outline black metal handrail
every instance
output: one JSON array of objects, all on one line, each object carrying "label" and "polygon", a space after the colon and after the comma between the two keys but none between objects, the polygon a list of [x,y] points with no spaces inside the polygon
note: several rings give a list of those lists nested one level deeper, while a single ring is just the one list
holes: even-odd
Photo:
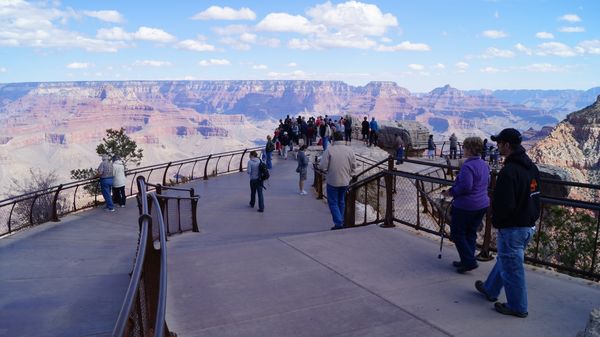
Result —
[{"label": "black metal handrail", "polygon": [[[166,314],[167,286],[167,266],[166,237],[165,226],[162,220],[159,203],[155,194],[148,194],[144,177],[138,177],[136,181],[139,188],[142,214],[139,218],[140,232],[136,259],[126,295],[112,334],[113,337],[132,336],[146,336],[163,337],[172,335],[168,328],[165,320]],[[155,248],[155,242],[151,235],[153,225],[158,226],[158,239],[159,247]],[[150,213],[150,206],[147,201],[150,200],[156,212],[158,221],[154,225]]]},{"label": "black metal handrail", "polygon": [[[97,206],[100,202],[97,191],[89,192],[100,180],[93,178],[73,181],[17,196],[10,197],[0,201],[0,236],[13,233],[25,228],[49,221],[59,221],[61,216],[80,210]],[[244,170],[244,156],[252,150],[262,151],[265,147],[254,147],[240,150],[236,150],[196,157],[131,169],[126,171],[126,177],[131,180],[130,187],[126,192],[127,197],[137,194],[135,182],[137,176],[144,176],[147,182],[155,181],[163,186],[199,179],[207,179],[211,176],[215,176],[235,172],[240,172]],[[167,180],[168,173],[171,168],[177,169],[174,181]],[[190,169],[184,180],[180,174],[182,169],[187,165]],[[221,168],[218,161],[223,158],[230,158],[225,167]],[[195,174],[199,169],[197,163],[202,163],[203,174]],[[240,156],[238,165],[231,165],[235,156]],[[214,167],[208,168],[212,159],[216,159]],[[159,171],[160,178],[152,174]]]}]

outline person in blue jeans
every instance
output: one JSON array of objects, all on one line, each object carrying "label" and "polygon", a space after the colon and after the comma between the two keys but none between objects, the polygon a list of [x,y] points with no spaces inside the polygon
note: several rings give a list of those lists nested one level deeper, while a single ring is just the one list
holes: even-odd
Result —
[{"label": "person in blue jeans", "polygon": [[101,191],[106,203],[105,209],[108,211],[113,212],[115,211],[111,193],[113,182],[113,165],[110,160],[110,156],[106,155],[102,155],[102,161],[99,166],[95,177],[100,178],[100,183]]},{"label": "person in blue jeans", "polygon": [[534,233],[534,226],[540,215],[540,199],[539,172],[536,166],[527,155],[521,144],[522,137],[519,131],[509,128],[503,130],[497,135],[490,138],[497,143],[500,154],[505,157],[504,166],[499,173],[492,201],[492,224],[497,230],[497,247],[498,253],[495,265],[489,274],[485,282],[480,280],[475,282],[475,288],[490,301],[496,301],[503,287],[507,298],[507,303],[496,302],[494,306],[499,313],[524,318],[528,316],[528,306],[524,264],[525,250]]},{"label": "person in blue jeans", "polygon": [[345,193],[356,169],[356,161],[354,153],[351,147],[342,144],[343,138],[343,133],[337,132],[333,134],[335,142],[324,151],[321,160],[319,164],[319,168],[327,172],[326,181],[327,201],[331,212],[334,225],[330,230],[336,230],[344,227],[345,199]]},{"label": "person in blue jeans", "polygon": [[249,206],[253,208],[255,204],[256,199],[256,195],[258,195],[258,212],[264,212],[263,183],[260,177],[259,166],[261,162],[256,151],[250,151],[250,159],[247,165],[247,171],[250,177],[251,201],[250,199]]},{"label": "person in blue jeans", "polygon": [[268,135],[267,138],[267,142],[265,146],[265,158],[267,167],[270,171],[272,168],[272,154],[275,149],[275,146],[270,135]]},{"label": "person in blue jeans", "polygon": [[450,196],[454,198],[451,211],[451,237],[460,256],[460,261],[454,261],[453,265],[458,273],[464,273],[479,267],[475,256],[477,231],[489,205],[488,189],[490,177],[489,165],[480,157],[483,145],[483,141],[478,137],[469,137],[464,140],[463,147],[466,159],[460,169],[453,186],[448,190],[443,192],[443,196]]}]

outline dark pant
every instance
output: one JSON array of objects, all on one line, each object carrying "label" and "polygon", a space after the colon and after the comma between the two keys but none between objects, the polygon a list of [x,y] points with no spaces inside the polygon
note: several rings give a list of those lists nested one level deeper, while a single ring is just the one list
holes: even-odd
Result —
[{"label": "dark pant", "polygon": [[255,202],[255,195],[258,194],[258,202],[259,210],[264,210],[264,205],[263,190],[262,181],[259,179],[251,179],[250,181],[251,195],[250,206],[254,208]]},{"label": "dark pant", "polygon": [[113,198],[113,202],[122,206],[125,206],[126,203],[125,186],[120,186],[122,187],[113,187],[112,190]]},{"label": "dark pant", "polygon": [[475,254],[477,234],[477,230],[488,208],[472,211],[470,211],[454,207],[452,207],[451,214],[452,218],[451,223],[451,237],[455,244],[460,257],[461,263],[463,266],[472,267],[477,265]]},{"label": "dark pant", "polygon": [[457,159],[457,148],[452,148],[451,146],[450,151],[450,158],[453,159]]},{"label": "dark pant", "polygon": [[396,151],[396,164],[402,164],[403,162],[404,153],[404,149],[402,148],[398,148]]}]

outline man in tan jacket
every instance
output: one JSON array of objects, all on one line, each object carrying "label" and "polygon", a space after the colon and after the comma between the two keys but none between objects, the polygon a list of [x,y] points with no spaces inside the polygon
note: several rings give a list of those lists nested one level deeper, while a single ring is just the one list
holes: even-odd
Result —
[{"label": "man in tan jacket", "polygon": [[331,212],[334,225],[331,230],[341,229],[344,225],[345,195],[347,189],[356,168],[356,161],[354,153],[351,147],[342,145],[343,135],[337,131],[334,135],[335,144],[323,152],[322,158],[319,164],[319,168],[327,172],[327,193],[328,205]]}]

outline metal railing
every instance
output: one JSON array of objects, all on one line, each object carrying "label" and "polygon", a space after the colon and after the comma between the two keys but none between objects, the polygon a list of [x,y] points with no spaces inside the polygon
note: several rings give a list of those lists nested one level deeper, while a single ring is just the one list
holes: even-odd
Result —
[{"label": "metal railing", "polygon": [[[417,173],[401,171],[402,166],[393,167],[393,158],[389,157],[385,170],[383,162],[378,163],[379,172],[351,183],[346,194],[345,227],[361,226],[379,223],[384,227],[392,227],[396,224],[406,225],[415,229],[437,235],[449,235],[449,218],[448,211],[452,203],[442,197],[441,191],[451,186],[454,182],[456,167],[417,160],[407,160],[423,165],[430,165],[431,169],[425,169]],[[547,179],[540,179],[542,193],[541,197],[542,209],[535,236],[528,248],[525,258],[528,262],[551,268],[577,276],[600,280],[600,205],[597,198],[600,191],[600,185],[588,184]],[[477,242],[480,249],[479,259],[486,260],[490,258],[492,251],[496,251],[496,239],[491,222],[491,208],[488,213],[480,230]],[[588,200],[581,200],[575,197],[558,197],[549,192],[558,186],[575,189],[582,195],[593,196]],[[315,170],[315,182],[313,186],[321,197],[325,179],[321,170]],[[492,198],[497,172],[492,170],[489,194]],[[377,171],[370,167],[369,171]]]},{"label": "metal railing", "polygon": [[[112,334],[113,337],[132,336],[152,336],[156,337],[175,336],[169,330],[166,323],[167,270],[166,239],[165,226],[162,220],[159,203],[155,194],[147,193],[147,188],[143,177],[138,177],[137,183],[140,194],[140,202],[142,210],[142,214],[139,218],[140,233],[135,261],[130,281],[125,298]],[[159,215],[152,217],[151,212],[152,206]],[[154,226],[159,236],[152,236]]]},{"label": "metal railing", "polygon": [[[97,206],[101,203],[98,196],[98,179],[87,179],[74,181],[21,195],[8,198],[0,201],[0,236],[13,233],[22,229],[50,221],[59,221],[60,217],[76,211]],[[251,150],[263,151],[264,147],[258,147],[231,151],[164,163],[128,170],[126,174],[129,188],[125,189],[128,197],[138,193],[135,181],[138,176],[144,176],[147,182],[160,183],[164,186],[174,185],[197,179],[206,179],[210,177],[244,170],[244,156]]]},{"label": "metal railing", "polygon": [[[162,220],[165,224],[165,229],[168,236],[178,233],[182,233],[188,231],[199,232],[197,217],[197,208],[199,196],[195,194],[194,188],[180,188],[165,186],[158,184],[154,184],[146,183],[146,188],[156,191],[156,197],[160,206],[160,213],[162,216]],[[141,204],[140,206],[140,212],[142,212]],[[150,210],[152,209],[152,205],[150,205]],[[140,176],[138,179],[144,177]]]}]

